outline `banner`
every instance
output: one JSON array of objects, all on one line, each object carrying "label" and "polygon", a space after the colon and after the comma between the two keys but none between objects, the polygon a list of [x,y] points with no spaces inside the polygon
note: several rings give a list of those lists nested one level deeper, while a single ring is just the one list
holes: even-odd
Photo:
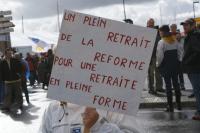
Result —
[{"label": "banner", "polygon": [[32,46],[32,51],[38,53],[45,52],[49,51],[47,50],[51,48],[51,44],[48,43],[40,39],[32,37],[28,37],[35,45]]},{"label": "banner", "polygon": [[57,48],[55,54],[54,63],[48,89],[48,98],[62,101],[66,101],[81,105],[93,107],[116,112],[132,115],[135,115],[138,110],[138,107],[141,100],[141,92],[144,86],[145,81],[155,41],[157,30],[133,25],[98,17],[66,10],[64,14]]}]

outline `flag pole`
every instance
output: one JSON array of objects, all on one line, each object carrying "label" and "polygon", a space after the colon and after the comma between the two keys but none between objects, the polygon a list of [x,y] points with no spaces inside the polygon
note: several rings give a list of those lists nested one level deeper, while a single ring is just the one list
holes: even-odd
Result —
[{"label": "flag pole", "polygon": [[57,0],[57,17],[58,29],[60,33],[60,23],[59,10],[59,0]]},{"label": "flag pole", "polygon": [[24,27],[23,16],[22,17],[22,32],[24,35]]},{"label": "flag pole", "polygon": [[123,0],[123,4],[124,16],[125,21],[126,19],[126,15],[125,4],[125,0]]}]

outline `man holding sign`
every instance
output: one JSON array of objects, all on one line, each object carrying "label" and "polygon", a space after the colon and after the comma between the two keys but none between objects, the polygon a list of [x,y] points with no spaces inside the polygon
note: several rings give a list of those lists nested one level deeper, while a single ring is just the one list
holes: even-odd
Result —
[{"label": "man holding sign", "polygon": [[[55,54],[55,58],[53,63],[53,67],[49,83],[48,94],[48,98],[60,101],[68,101],[68,102],[93,108],[86,108],[85,113],[89,112],[94,115],[92,122],[92,124],[88,120],[89,117],[84,117],[83,122],[85,125],[85,131],[88,131],[88,129],[92,132],[91,128],[97,124],[98,125],[99,121],[97,116],[99,116],[95,108],[131,115],[135,115],[138,110],[141,94],[149,65],[150,59],[153,49],[157,32],[156,30],[127,24],[98,17],[65,10],[63,20],[60,32],[60,35],[57,48]],[[109,130],[108,133],[120,132],[119,127],[108,124],[111,128],[116,130]],[[107,133],[106,131],[100,130],[101,125],[96,132],[100,133],[101,132]],[[79,129],[75,129],[72,131],[80,131]],[[108,126],[104,124],[101,126]],[[55,109],[59,108],[58,105]],[[71,122],[71,119],[67,120]],[[68,125],[69,123],[63,124]],[[89,122],[89,127],[87,122]]]},{"label": "man holding sign", "polygon": [[[105,118],[94,108],[87,107],[84,109],[83,107],[76,105],[64,102],[58,102],[56,101],[51,103],[47,109],[46,109],[42,119],[42,123],[39,130],[39,133],[123,133],[117,126],[117,125],[111,123]],[[82,114],[82,118],[81,120],[81,116]]]}]

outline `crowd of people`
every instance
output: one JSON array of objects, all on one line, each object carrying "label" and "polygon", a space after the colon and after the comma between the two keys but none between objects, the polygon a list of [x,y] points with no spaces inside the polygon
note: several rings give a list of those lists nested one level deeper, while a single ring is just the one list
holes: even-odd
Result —
[{"label": "crowd of people", "polygon": [[158,91],[159,92],[166,92],[163,88],[163,79],[164,79],[166,91],[167,99],[167,107],[166,112],[174,112],[173,95],[173,90],[175,90],[176,104],[177,109],[180,110],[182,109],[181,104],[181,90],[185,90],[184,79],[183,73],[187,74],[193,88],[193,93],[190,97],[193,95],[196,99],[197,105],[197,111],[193,118],[195,120],[200,120],[200,60],[199,62],[200,55],[200,28],[196,24],[195,20],[192,18],[188,19],[181,23],[183,27],[184,32],[182,34],[177,28],[176,24],[167,25],[163,25],[159,27],[154,25],[155,23],[152,18],[147,21],[147,27],[150,28],[158,29],[158,32],[154,47],[152,56],[148,72],[148,81],[149,93],[156,95]]},{"label": "crowd of people", "polygon": [[11,110],[15,111],[19,109],[22,110],[23,106],[23,97],[22,93],[24,93],[27,103],[28,104],[30,104],[29,95],[27,87],[28,82],[30,87],[35,88],[36,83],[37,85],[42,84],[42,88],[45,89],[48,85],[48,81],[50,77],[54,57],[53,52],[50,48],[47,53],[41,53],[39,57],[36,53],[32,55],[28,52],[25,59],[21,53],[16,52],[16,50],[11,48],[7,48],[5,51],[4,55],[1,55],[0,62],[0,100],[1,110],[6,111],[11,111]]},{"label": "crowd of people", "polygon": [[[154,18],[147,21],[147,27],[157,29],[158,33],[156,39],[148,72],[148,81],[149,93],[154,94],[158,92],[166,92],[167,98],[167,112],[174,112],[173,95],[173,89],[175,92],[177,110],[182,110],[181,101],[181,90],[185,90],[183,73],[186,73],[192,85],[197,104],[197,111],[193,118],[195,120],[200,120],[200,43],[200,29],[197,27],[194,19],[190,18],[181,23],[184,30],[184,34],[181,33],[176,24],[169,25],[155,26]],[[2,107],[1,110],[9,111],[12,109],[23,109],[23,97],[22,92],[24,92],[27,103],[30,104],[28,91],[27,88],[27,81],[33,89],[36,83],[38,84],[42,83],[42,88],[45,89],[48,85],[49,80],[53,64],[54,55],[51,49],[46,53],[32,55],[28,52],[25,59],[22,54],[18,53],[12,49],[10,48],[5,50],[5,54],[1,56],[0,61],[0,103]],[[79,112],[83,117],[71,118],[75,112],[75,106],[65,102],[60,102],[58,101],[54,103],[50,103],[49,107],[45,111],[40,129],[40,133],[52,133],[56,132],[60,133],[65,132],[70,132],[79,133],[80,131],[84,131],[84,133],[107,133],[112,132],[119,133],[123,132],[118,126],[107,121],[107,119],[102,117],[95,108],[86,107],[83,112]],[[166,91],[163,88],[163,78],[164,79]],[[127,23],[133,24],[132,20],[127,20]],[[78,122],[76,121],[81,118],[82,118],[82,122]],[[80,109],[80,106],[76,107]]]},{"label": "crowd of people", "polygon": [[[166,86],[167,104],[166,112],[174,112],[173,95],[172,91],[175,90],[176,104],[177,109],[180,110],[182,109],[181,102],[181,90],[185,90],[183,73],[186,73],[192,85],[194,93],[197,103],[197,111],[192,119],[196,120],[200,120],[200,60],[199,62],[200,54],[200,32],[196,25],[195,20],[191,18],[181,23],[183,27],[185,35],[181,34],[179,30],[177,30],[177,24],[167,25],[163,25],[157,28],[154,24],[154,20],[152,18],[148,20],[147,25],[148,28],[156,28],[158,32],[152,56],[148,73],[149,89],[149,93],[155,94],[159,91],[165,91],[163,88],[163,78]],[[109,133],[132,132],[129,130],[124,131],[120,129],[118,125],[111,123],[104,117],[103,121],[101,116],[95,108],[86,107],[83,113],[82,122],[77,120],[81,118],[80,116],[81,112],[78,113],[79,115],[75,115],[75,112],[81,111],[78,109],[71,109],[75,108],[67,103],[62,103],[57,102],[56,104],[51,103],[45,112],[43,117],[41,126],[39,132],[44,133],[80,132],[89,133]],[[126,21],[124,20],[126,23],[133,24],[133,21],[128,20]],[[77,118],[71,118],[74,114]],[[153,83],[155,79],[156,83]],[[77,108],[81,108],[78,105]]]}]

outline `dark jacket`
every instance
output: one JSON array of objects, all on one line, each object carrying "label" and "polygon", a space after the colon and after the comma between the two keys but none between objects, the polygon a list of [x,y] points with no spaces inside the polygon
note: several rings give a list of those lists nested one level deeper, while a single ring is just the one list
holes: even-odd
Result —
[{"label": "dark jacket", "polygon": [[157,30],[157,34],[154,46],[151,58],[150,64],[154,63],[153,62],[153,59],[156,59],[156,53],[158,45],[158,43],[161,39],[160,35],[159,34]]},{"label": "dark jacket", "polygon": [[20,61],[16,59],[12,58],[10,60],[10,69],[7,62],[5,59],[2,61],[2,69],[3,81],[12,81],[16,80],[21,79],[22,67]]},{"label": "dark jacket", "polygon": [[2,72],[2,60],[0,58],[0,83],[3,79],[3,78],[2,75],[3,77]]},{"label": "dark jacket", "polygon": [[34,63],[34,61],[32,57],[27,57],[25,60],[27,61],[29,68],[30,72],[34,72],[36,69]]},{"label": "dark jacket", "polygon": [[158,67],[160,72],[162,76],[166,76],[164,75],[169,74],[171,75],[174,74],[178,74],[179,72],[179,67],[180,69],[179,64],[180,66],[179,61],[177,56],[178,54],[176,49],[172,49],[174,50],[169,50],[164,52],[164,58],[160,66]]},{"label": "dark jacket", "polygon": [[47,63],[46,65],[45,61],[41,61],[38,66],[38,70],[37,68],[38,72],[38,78],[39,82],[46,83],[47,77],[47,71],[48,73],[47,67]]},{"label": "dark jacket", "polygon": [[47,60],[47,69],[48,73],[51,73],[53,65],[54,57],[53,53],[52,55],[48,55]]},{"label": "dark jacket", "polygon": [[189,33],[188,34],[185,39],[184,44],[184,55],[182,63],[183,68],[183,72],[188,73],[200,73],[200,31],[194,30]]}]

